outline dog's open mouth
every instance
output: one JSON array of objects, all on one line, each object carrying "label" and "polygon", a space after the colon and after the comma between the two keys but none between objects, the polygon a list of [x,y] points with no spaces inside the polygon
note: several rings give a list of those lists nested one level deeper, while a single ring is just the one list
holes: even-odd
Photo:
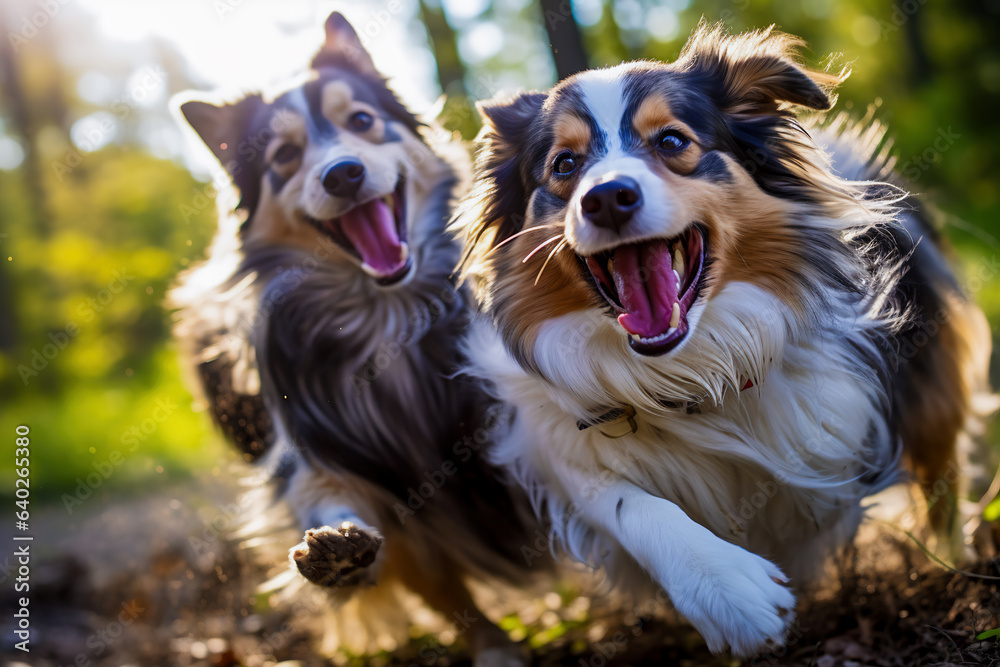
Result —
[{"label": "dog's open mouth", "polygon": [[306,219],[361,262],[362,269],[382,285],[395,284],[407,276],[411,268],[412,263],[406,238],[406,220],[404,179],[400,177],[399,182],[393,193],[358,205],[336,218],[326,220]]},{"label": "dog's open mouth", "polygon": [[591,256],[583,258],[601,294],[617,314],[617,321],[626,332],[632,349],[642,355],[661,355],[675,348],[689,333],[688,313],[700,293],[706,253],[706,242],[702,230],[693,224],[685,232],[671,239],[656,239],[625,245]]}]

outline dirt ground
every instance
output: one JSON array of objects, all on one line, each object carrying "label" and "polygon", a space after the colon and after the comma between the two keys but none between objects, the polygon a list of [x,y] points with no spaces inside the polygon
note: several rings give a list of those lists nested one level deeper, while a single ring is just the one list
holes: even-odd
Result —
[{"label": "dirt ground", "polygon": [[[128,501],[94,498],[89,506],[71,516],[57,506],[38,521],[31,576],[31,654],[11,650],[13,590],[9,580],[2,587],[4,650],[0,657],[6,664],[39,667],[87,666],[308,667],[337,664],[410,665],[469,665],[469,660],[454,632],[416,637],[406,646],[364,658],[341,653],[321,658],[324,614],[304,613],[259,591],[258,585],[281,568],[280,555],[268,561],[229,536],[243,508],[233,502],[232,490],[200,484],[167,493]],[[998,637],[977,640],[976,635],[1000,627],[1000,581],[953,572],[933,563],[909,542],[887,532],[843,559],[837,581],[802,598],[788,646],[774,655],[761,656],[742,664],[814,667],[1000,665]],[[644,607],[623,608],[562,589],[527,603],[501,624],[532,649],[535,665],[594,667],[637,665],[734,666],[740,662],[711,656],[696,632],[670,616]],[[995,526],[978,562],[967,568],[972,574],[1000,577]]]}]

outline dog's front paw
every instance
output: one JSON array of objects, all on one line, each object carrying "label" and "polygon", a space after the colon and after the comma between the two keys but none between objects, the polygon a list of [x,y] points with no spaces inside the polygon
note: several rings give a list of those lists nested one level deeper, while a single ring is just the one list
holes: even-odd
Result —
[{"label": "dog's front paw", "polygon": [[356,586],[374,583],[375,573],[372,567],[384,539],[373,529],[360,527],[346,520],[337,529],[327,526],[306,531],[303,542],[291,549],[289,555],[300,573],[311,582],[324,587],[341,587]]},{"label": "dog's front paw", "polygon": [[675,608],[689,620],[702,635],[714,654],[730,649],[736,657],[747,657],[781,646],[794,617],[795,597],[784,584],[788,581],[779,568],[767,560],[729,543],[722,542],[706,552],[702,552],[693,557],[686,574],[679,577],[674,570],[670,595]]}]

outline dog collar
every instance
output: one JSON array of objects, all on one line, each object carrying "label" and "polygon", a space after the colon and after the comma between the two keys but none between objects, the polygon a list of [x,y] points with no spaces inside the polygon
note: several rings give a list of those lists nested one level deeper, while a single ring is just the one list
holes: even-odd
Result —
[{"label": "dog collar", "polygon": [[[611,409],[594,419],[588,420],[577,420],[577,426],[579,431],[594,427],[603,435],[611,439],[616,439],[638,432],[638,414],[633,405],[625,404],[624,406]],[[678,402],[662,400],[658,403],[668,410],[684,409],[687,414],[701,414],[700,403],[696,401]],[[741,388],[741,392],[754,386],[754,382],[748,379]]]},{"label": "dog collar", "polygon": [[637,412],[633,406],[627,404],[623,407],[615,408],[591,421],[577,420],[578,430],[582,431],[593,426],[605,436],[613,439],[636,433],[638,427],[637,418]]}]

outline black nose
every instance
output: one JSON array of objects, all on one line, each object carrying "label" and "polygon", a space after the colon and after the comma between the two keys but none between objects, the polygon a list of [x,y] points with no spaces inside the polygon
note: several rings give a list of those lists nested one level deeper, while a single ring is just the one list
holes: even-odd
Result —
[{"label": "black nose", "polygon": [[357,159],[346,159],[330,165],[322,175],[322,183],[325,190],[331,195],[341,197],[354,197],[362,185],[365,174],[365,166]]},{"label": "black nose", "polygon": [[581,200],[581,206],[584,216],[591,222],[597,226],[617,231],[629,221],[642,204],[642,197],[640,187],[635,180],[626,176],[619,176],[611,180],[598,184],[585,194]]}]

